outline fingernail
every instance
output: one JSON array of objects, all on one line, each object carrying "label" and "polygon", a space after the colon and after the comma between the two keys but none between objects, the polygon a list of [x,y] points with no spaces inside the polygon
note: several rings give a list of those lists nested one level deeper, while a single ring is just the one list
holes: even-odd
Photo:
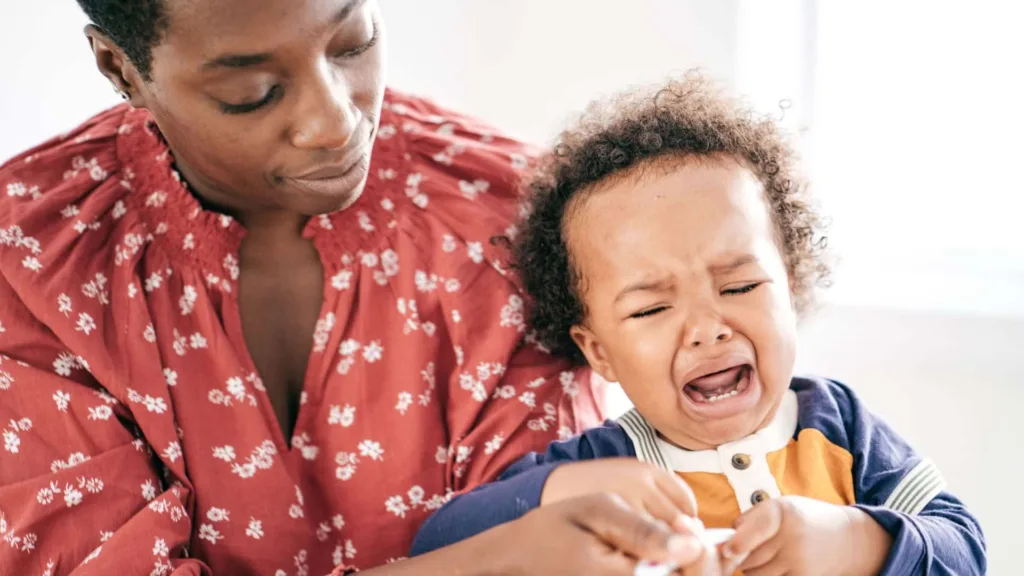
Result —
[{"label": "fingernail", "polygon": [[698,518],[684,515],[680,515],[679,522],[683,528],[695,534],[698,534],[704,530],[704,525]]},{"label": "fingernail", "polygon": [[673,531],[682,531],[687,529],[688,525],[686,521],[686,516],[682,514],[676,516],[672,524]]},{"label": "fingernail", "polygon": [[728,563],[731,568],[731,572],[735,572],[745,561],[748,555],[749,554],[745,554],[732,558],[727,558]]},{"label": "fingernail", "polygon": [[701,552],[701,547],[698,541],[694,538],[680,535],[669,537],[667,548],[669,555],[676,559],[687,561]]},{"label": "fingernail", "polygon": [[741,564],[749,554],[749,552],[740,552],[735,549],[735,546],[730,543],[726,543],[720,547],[720,552],[723,558],[731,561],[737,565]]}]

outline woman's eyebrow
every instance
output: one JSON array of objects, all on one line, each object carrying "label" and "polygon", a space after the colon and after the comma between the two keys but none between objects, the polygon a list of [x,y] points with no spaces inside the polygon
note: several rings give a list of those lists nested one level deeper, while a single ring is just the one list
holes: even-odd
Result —
[{"label": "woman's eyebrow", "polygon": [[[219,56],[204,63],[201,68],[204,72],[220,68],[241,69],[259,65],[272,60],[272,53],[254,53],[252,54],[227,54]],[[339,24],[348,18],[356,8],[363,4],[366,0],[348,0],[331,19],[332,24]]]}]

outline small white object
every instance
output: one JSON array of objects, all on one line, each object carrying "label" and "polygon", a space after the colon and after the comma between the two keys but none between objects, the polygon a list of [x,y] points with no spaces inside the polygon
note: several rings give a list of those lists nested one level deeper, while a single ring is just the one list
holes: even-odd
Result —
[{"label": "small white object", "polygon": [[702,537],[707,542],[715,546],[718,546],[725,543],[733,537],[735,533],[735,529],[710,528],[712,529],[706,529]]},{"label": "small white object", "polygon": [[[637,563],[633,576],[670,576],[679,568],[678,564],[672,562],[668,563],[658,563],[642,560]],[[716,547],[728,541],[735,534],[735,530],[731,529],[706,529],[700,536],[707,543]]]}]

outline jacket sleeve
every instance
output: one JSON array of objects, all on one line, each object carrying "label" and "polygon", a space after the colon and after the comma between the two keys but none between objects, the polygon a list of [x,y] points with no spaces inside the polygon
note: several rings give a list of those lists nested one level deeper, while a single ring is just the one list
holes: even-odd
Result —
[{"label": "jacket sleeve", "polygon": [[837,440],[845,442],[853,458],[853,478],[857,507],[865,511],[891,534],[894,542],[882,574],[968,575],[986,573],[986,548],[984,536],[977,520],[957,497],[946,490],[946,483],[933,462],[921,456],[886,423],[869,412],[850,389],[836,382],[828,382],[827,386],[846,437]]}]

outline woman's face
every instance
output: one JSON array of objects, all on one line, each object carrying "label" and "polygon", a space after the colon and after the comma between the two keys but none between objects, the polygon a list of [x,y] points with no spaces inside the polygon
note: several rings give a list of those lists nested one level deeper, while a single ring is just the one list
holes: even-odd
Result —
[{"label": "woman's face", "polygon": [[113,54],[113,65],[130,86],[133,105],[149,109],[172,148],[178,168],[203,199],[220,208],[235,212],[289,211],[311,216],[346,208],[356,200],[364,187],[384,94],[385,65],[384,32],[376,0],[165,0],[168,27],[153,53],[150,81],[144,81],[132,67]]}]

